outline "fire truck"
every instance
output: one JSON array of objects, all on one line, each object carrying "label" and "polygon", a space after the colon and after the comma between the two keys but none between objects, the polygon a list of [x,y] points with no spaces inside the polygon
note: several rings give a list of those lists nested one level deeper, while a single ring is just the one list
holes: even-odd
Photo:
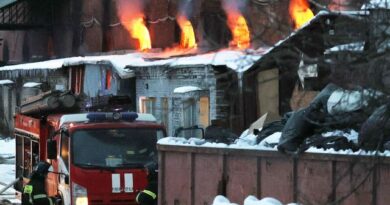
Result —
[{"label": "fire truck", "polygon": [[157,163],[157,156],[156,143],[158,139],[167,136],[164,127],[157,123],[153,115],[130,112],[99,112],[64,114],[56,114],[53,110],[51,114],[37,117],[37,115],[16,114],[15,119],[16,157],[16,177],[23,177],[23,181],[15,186],[17,190],[21,190],[24,182],[25,184],[35,165],[40,161],[48,161],[54,169],[49,172],[46,181],[46,188],[49,196],[57,196],[61,198],[61,204],[68,205],[123,205],[136,204],[135,200],[137,193],[145,188],[147,184],[147,171],[144,166],[151,163]]}]

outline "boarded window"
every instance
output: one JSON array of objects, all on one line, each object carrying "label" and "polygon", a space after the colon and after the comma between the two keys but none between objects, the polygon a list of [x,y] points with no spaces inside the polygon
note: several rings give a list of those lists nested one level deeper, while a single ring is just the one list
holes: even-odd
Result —
[{"label": "boarded window", "polygon": [[258,105],[258,109],[259,111],[258,116],[261,116],[268,112],[267,121],[273,121],[279,119],[279,73],[278,69],[272,69],[264,71],[258,73],[257,78]]},{"label": "boarded window", "polygon": [[199,101],[200,106],[199,109],[199,124],[202,125],[205,129],[208,125],[209,127],[209,98],[207,97],[201,97]]}]

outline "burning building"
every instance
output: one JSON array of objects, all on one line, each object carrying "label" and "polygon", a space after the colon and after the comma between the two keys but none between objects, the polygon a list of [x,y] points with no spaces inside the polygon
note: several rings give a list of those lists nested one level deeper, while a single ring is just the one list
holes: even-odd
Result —
[{"label": "burning building", "polygon": [[[0,60],[5,64],[12,64],[61,58],[60,62],[74,62],[68,57],[77,56],[88,56],[78,63],[60,64],[54,69],[46,65],[40,68],[30,67],[8,71],[4,68],[0,68],[2,79],[13,81],[18,89],[13,90],[14,86],[2,86],[4,93],[21,91],[23,83],[30,81],[42,81],[47,78],[54,81],[49,83],[52,88],[61,87],[91,98],[122,94],[130,96],[132,103],[132,109],[156,114],[162,122],[166,123],[171,131],[176,128],[172,124],[185,126],[200,122],[204,126],[210,125],[211,120],[225,118],[227,126],[238,132],[244,127],[234,121],[241,121],[240,111],[242,102],[237,102],[237,95],[241,94],[239,68],[249,66],[247,60],[253,58],[247,53],[256,53],[259,47],[266,47],[274,44],[300,25],[295,19],[309,20],[312,5],[303,0],[291,0],[289,5],[282,1],[253,1],[247,2],[235,0],[223,0],[179,1],[157,0],[148,1],[134,0],[129,1],[119,0],[74,0],[57,2],[44,0],[39,4],[29,0],[9,2],[0,9],[0,30],[7,22],[13,30],[1,31]],[[130,56],[122,61],[127,63],[119,69],[131,69],[136,77],[126,78],[118,77],[117,65],[104,57],[112,54],[126,54]],[[13,14],[9,10],[21,10],[24,8],[31,13],[25,13],[26,18],[33,14],[38,17],[39,21],[31,21],[11,20],[18,17],[7,18],[1,17]],[[177,103],[181,103],[186,117],[170,113]],[[176,89],[187,85],[200,89],[184,93],[172,92]],[[23,96],[14,96],[7,105],[12,112],[11,104],[19,105]],[[224,55],[234,60],[225,59],[222,63],[215,63],[214,58],[220,59]],[[200,110],[201,116],[189,117]],[[189,119],[177,124],[175,119]],[[189,63],[176,64],[188,59]],[[92,72],[94,66],[100,71]],[[314,14],[319,10],[312,9]],[[89,86],[95,83],[100,86]],[[26,32],[27,27],[32,30]],[[299,17],[303,13],[305,17]]]}]

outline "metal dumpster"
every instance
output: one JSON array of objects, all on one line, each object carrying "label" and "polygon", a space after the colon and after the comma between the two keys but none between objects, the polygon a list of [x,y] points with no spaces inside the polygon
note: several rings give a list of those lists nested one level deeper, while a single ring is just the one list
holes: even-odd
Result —
[{"label": "metal dumpster", "polygon": [[233,203],[243,204],[244,199],[249,195],[253,195],[259,198],[268,197],[275,197],[283,203],[297,202],[306,205],[338,204],[347,205],[390,205],[390,157],[386,157],[374,155],[369,156],[314,153],[307,153],[294,157],[283,155],[275,151],[204,147],[172,145],[166,145],[158,144],[159,154],[159,205],[211,205],[216,195],[224,195]]}]

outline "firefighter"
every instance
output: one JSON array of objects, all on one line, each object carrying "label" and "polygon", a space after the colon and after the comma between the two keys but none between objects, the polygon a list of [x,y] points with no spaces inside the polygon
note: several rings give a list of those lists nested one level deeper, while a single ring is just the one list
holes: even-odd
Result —
[{"label": "firefighter", "polygon": [[24,186],[22,196],[22,205],[54,205],[55,203],[55,199],[47,196],[45,188],[45,179],[48,173],[48,171],[51,165],[49,163],[45,162],[39,162],[32,173],[30,179],[30,181]]},{"label": "firefighter", "polygon": [[157,186],[158,178],[157,165],[158,164],[154,163],[150,165],[145,166],[148,174],[148,184],[146,188],[143,191],[139,192],[136,198],[137,203],[140,205],[157,205]]}]

